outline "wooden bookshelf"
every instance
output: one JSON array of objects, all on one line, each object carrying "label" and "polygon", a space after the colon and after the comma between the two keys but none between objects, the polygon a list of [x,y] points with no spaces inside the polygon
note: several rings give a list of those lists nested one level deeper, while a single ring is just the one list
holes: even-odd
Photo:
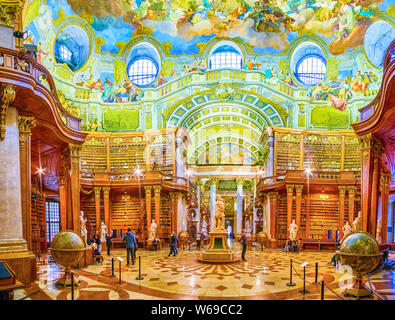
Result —
[{"label": "wooden bookshelf", "polygon": [[286,194],[280,194],[278,198],[277,205],[277,217],[276,221],[277,225],[277,234],[276,239],[282,240],[286,240],[287,238],[287,198]]},{"label": "wooden bookshelf", "polygon": [[335,232],[339,229],[338,225],[339,211],[339,203],[338,199],[336,195],[332,195],[327,199],[324,200],[319,198],[319,194],[315,195],[312,195],[312,199],[310,201],[310,214],[309,237],[311,239],[323,239],[327,235],[329,230],[332,230],[332,237],[335,238]]},{"label": "wooden bookshelf", "polygon": [[114,195],[111,200],[112,222],[112,230],[125,230],[130,227],[134,232],[140,229],[140,202],[139,198],[135,196],[125,195]]},{"label": "wooden bookshelf", "polygon": [[32,234],[32,251],[38,256],[46,250],[46,217],[45,198],[45,194],[38,192],[32,192],[31,197],[31,212]]}]

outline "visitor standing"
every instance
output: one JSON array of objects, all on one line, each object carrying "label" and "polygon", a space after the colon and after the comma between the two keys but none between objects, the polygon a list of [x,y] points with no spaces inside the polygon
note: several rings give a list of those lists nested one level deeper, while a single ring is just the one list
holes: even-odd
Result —
[{"label": "visitor standing", "polygon": [[97,231],[94,237],[94,240],[97,246],[97,250],[99,253],[100,254],[101,254],[101,250],[102,248],[99,234],[98,233]]},{"label": "visitor standing", "polygon": [[197,250],[199,250],[200,251],[201,237],[199,233],[198,233],[196,238],[197,240]]},{"label": "visitor standing", "polygon": [[246,234],[244,229],[243,228],[242,235],[240,241],[242,244],[242,252],[241,256],[242,260],[246,262],[247,260],[246,261],[245,256],[247,245],[247,239]]},{"label": "visitor standing", "polygon": [[132,265],[136,264],[135,263],[135,249],[137,245],[136,239],[134,234],[132,233],[130,227],[129,229],[128,227],[127,232],[124,236],[123,240],[123,244],[126,246],[127,254],[127,266],[129,266],[130,260],[130,255],[132,260]]},{"label": "visitor standing", "polygon": [[172,232],[172,235],[170,239],[170,251],[168,256],[170,256],[173,252],[173,256],[177,255],[176,254],[176,253],[175,249],[177,244],[176,236],[174,232]]},{"label": "visitor standing", "polygon": [[106,238],[107,254],[108,255],[110,255],[110,253],[112,246],[112,235],[111,237],[109,233],[107,234],[105,240]]}]

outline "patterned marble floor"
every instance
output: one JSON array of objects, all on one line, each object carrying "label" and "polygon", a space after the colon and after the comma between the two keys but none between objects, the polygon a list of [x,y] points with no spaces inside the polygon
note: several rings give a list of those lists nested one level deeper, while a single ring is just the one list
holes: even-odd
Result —
[{"label": "patterned marble floor", "polygon": [[[80,282],[79,286],[75,288],[74,298],[81,300],[169,299],[200,299],[204,300],[215,299],[306,300],[320,299],[320,285],[308,284],[314,282],[315,262],[319,263],[319,280],[324,279],[326,285],[325,294],[325,300],[341,300],[345,288],[350,287],[351,275],[341,267],[336,268],[328,264],[333,254],[332,252],[319,252],[305,251],[298,254],[284,253],[280,250],[273,250],[267,249],[260,251],[254,248],[246,254],[248,262],[225,265],[210,265],[197,262],[199,251],[179,250],[179,255],[169,257],[166,249],[155,252],[141,250],[137,250],[137,256],[141,255],[143,280],[135,280],[138,273],[138,263],[131,267],[126,267],[126,249],[114,249],[111,256],[105,256],[104,264],[95,264],[75,271]],[[71,300],[71,289],[58,289],[55,285],[56,280],[61,276],[61,269],[54,263],[39,265],[39,280],[30,286],[23,289],[15,290],[14,299],[48,300],[52,299],[63,300]],[[384,299],[395,300],[395,271],[381,270],[370,277],[372,286]],[[111,278],[111,257],[121,257],[125,260],[122,264],[122,283],[119,285],[119,262],[115,260],[115,277]],[[300,265],[304,262],[310,262],[306,269],[306,289],[310,292],[304,295],[299,292],[303,289],[303,269]],[[289,279],[289,267],[291,257],[294,264],[293,281],[297,284],[292,287],[287,286]],[[237,245],[235,250],[240,252],[241,248]],[[379,299],[376,295],[374,299]]]}]

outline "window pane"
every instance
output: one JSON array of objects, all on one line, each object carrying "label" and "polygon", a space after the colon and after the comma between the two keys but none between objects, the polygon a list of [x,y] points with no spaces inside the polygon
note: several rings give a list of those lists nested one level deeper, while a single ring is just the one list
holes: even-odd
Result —
[{"label": "window pane", "polygon": [[144,58],[142,58],[135,61],[130,65],[128,74],[130,79],[133,84],[138,85],[145,85],[150,84],[155,81],[156,76],[158,71],[156,66],[151,60]]},{"label": "window pane", "polygon": [[211,69],[230,68],[234,68],[239,69],[242,67],[241,62],[241,56],[240,54],[235,52],[225,51],[226,52],[221,52],[215,53],[211,55],[210,60]]},{"label": "window pane", "polygon": [[324,61],[320,57],[314,56],[305,57],[299,64],[296,75],[300,81],[306,84],[313,85],[318,83],[323,80],[326,72],[326,65]]}]

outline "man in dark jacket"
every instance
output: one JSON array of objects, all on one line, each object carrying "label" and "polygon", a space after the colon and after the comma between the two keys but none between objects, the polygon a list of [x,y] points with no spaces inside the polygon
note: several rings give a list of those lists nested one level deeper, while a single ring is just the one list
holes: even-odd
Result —
[{"label": "man in dark jacket", "polygon": [[136,264],[135,263],[135,256],[134,252],[137,245],[136,239],[134,233],[132,233],[130,227],[129,229],[128,227],[127,232],[123,238],[123,243],[126,247],[127,253],[127,266],[129,266],[130,259],[130,255],[132,259],[132,265]]},{"label": "man in dark jacket", "polygon": [[112,244],[112,236],[109,235],[111,234],[107,234],[106,237],[107,254],[108,255],[110,255],[110,252]]},{"label": "man in dark jacket", "polygon": [[242,260],[246,262],[247,260],[246,261],[245,256],[247,245],[247,238],[245,232],[245,231],[243,228],[242,235],[240,241],[242,244],[242,252],[241,256]]},{"label": "man in dark jacket", "polygon": [[172,234],[170,241],[170,252],[168,256],[170,256],[173,252],[173,256],[177,255],[175,250],[177,242],[175,233],[173,231]]}]

